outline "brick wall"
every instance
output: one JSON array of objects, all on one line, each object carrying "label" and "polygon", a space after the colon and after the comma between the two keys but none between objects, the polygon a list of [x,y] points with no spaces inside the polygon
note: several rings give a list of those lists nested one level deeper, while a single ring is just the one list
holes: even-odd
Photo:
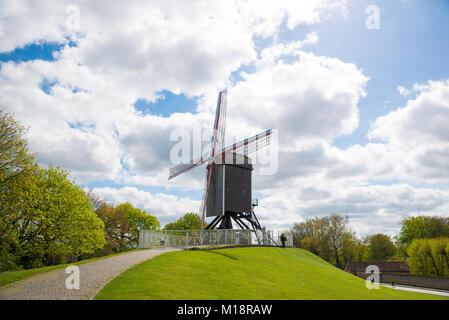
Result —
[{"label": "brick wall", "polygon": [[[449,278],[443,278],[413,275],[405,273],[400,274],[384,273],[380,273],[380,283],[387,283],[391,284],[393,278],[396,285],[401,285],[414,286],[428,288],[444,290],[449,290]],[[360,278],[367,279],[370,275],[366,273],[359,273],[355,274]]]},{"label": "brick wall", "polygon": [[449,290],[449,278],[440,278],[436,277],[420,276],[408,274],[389,274],[385,273],[380,275],[380,283],[391,283],[392,279],[394,279],[395,284],[421,287],[437,289],[445,290]]}]

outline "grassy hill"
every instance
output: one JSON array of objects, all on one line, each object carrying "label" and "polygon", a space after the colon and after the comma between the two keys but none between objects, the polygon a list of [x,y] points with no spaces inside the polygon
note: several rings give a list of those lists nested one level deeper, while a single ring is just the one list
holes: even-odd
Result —
[{"label": "grassy hill", "polygon": [[124,272],[105,286],[94,299],[259,299],[441,299],[442,297],[409,292],[382,287],[378,290],[368,290],[365,286],[365,281],[335,267],[305,250],[292,248],[269,248],[253,247],[205,251],[195,250],[173,252],[167,253],[144,262]]}]

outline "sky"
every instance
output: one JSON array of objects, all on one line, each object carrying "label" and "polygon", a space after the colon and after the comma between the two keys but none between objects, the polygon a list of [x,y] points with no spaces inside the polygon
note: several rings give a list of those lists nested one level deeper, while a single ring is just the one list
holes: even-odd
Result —
[{"label": "sky", "polygon": [[[201,148],[207,148],[214,119],[218,91],[228,87],[227,132],[228,143],[273,128],[277,137],[266,151],[278,168],[269,174],[263,173],[263,161],[256,161],[253,176],[253,196],[260,200],[255,214],[267,229],[284,230],[308,219],[335,214],[348,215],[352,231],[361,236],[377,233],[398,234],[403,217],[413,215],[449,215],[449,0],[357,0],[267,1],[263,0],[229,1],[44,1],[0,1],[0,106],[29,128],[27,135],[30,149],[42,166],[56,165],[71,171],[70,176],[84,190],[92,189],[106,200],[116,204],[127,201],[157,216],[162,225],[174,221],[187,212],[199,212],[205,169],[201,166],[168,182],[168,169],[175,165],[170,154],[179,142],[172,137],[181,132],[189,133],[191,143],[201,139]],[[253,160],[263,159],[263,154],[257,153]]]}]

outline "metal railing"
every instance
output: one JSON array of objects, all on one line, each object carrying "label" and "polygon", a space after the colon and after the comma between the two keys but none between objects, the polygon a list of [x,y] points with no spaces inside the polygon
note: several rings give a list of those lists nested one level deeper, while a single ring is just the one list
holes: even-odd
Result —
[{"label": "metal railing", "polygon": [[[249,246],[254,245],[277,246],[281,246],[280,236],[280,232],[275,237],[273,231],[265,230],[247,230],[225,229],[217,229],[213,230],[204,230],[201,237],[201,232],[198,230],[140,230],[138,248],[148,248],[165,246],[184,247],[186,248],[200,246],[209,246],[234,245]],[[286,246],[293,247],[293,235],[290,233],[284,233],[287,239]]]}]

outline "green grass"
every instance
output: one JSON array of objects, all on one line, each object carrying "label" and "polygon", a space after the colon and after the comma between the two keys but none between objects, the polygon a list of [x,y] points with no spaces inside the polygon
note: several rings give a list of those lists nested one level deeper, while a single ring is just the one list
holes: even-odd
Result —
[{"label": "green grass", "polygon": [[292,248],[261,248],[253,247],[205,251],[197,250],[170,252],[146,261],[124,272],[107,284],[94,299],[124,299],[189,299],[193,300],[206,299],[251,299],[399,299],[444,299],[444,297],[409,292],[382,287],[378,290],[368,290],[363,279],[358,278],[335,267],[305,250]]},{"label": "green grass", "polygon": [[70,265],[81,265],[86,263],[91,262],[124,254],[139,250],[141,249],[136,249],[134,250],[126,251],[110,255],[88,259],[73,263],[67,264],[61,264],[57,265],[38,268],[4,272],[0,273],[0,287],[4,286],[39,273],[51,271],[57,269],[64,268]]}]

